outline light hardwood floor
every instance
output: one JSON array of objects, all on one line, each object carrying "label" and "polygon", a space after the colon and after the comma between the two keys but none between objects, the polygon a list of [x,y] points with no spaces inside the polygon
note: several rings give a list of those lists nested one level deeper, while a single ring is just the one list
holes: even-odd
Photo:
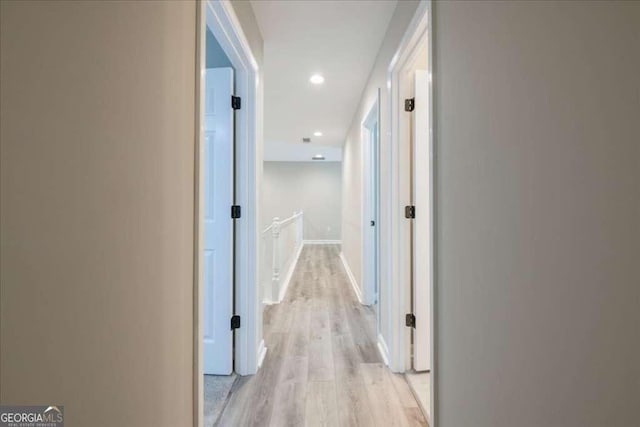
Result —
[{"label": "light hardwood floor", "polygon": [[228,402],[216,426],[243,426],[427,426],[426,422],[403,376],[391,373],[381,360],[376,344],[374,311],[357,301],[340,261],[338,245],[310,245],[304,247],[283,303],[266,307],[264,318],[264,334],[268,352],[262,367],[256,375],[238,378],[232,389]]}]

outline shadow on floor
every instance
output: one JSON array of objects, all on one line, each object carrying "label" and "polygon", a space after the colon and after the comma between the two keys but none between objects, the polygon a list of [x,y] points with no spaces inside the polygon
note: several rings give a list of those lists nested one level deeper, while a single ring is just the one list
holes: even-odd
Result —
[{"label": "shadow on floor", "polygon": [[230,391],[236,378],[235,374],[227,376],[209,375],[204,375],[204,427],[212,427],[224,408],[224,406]]}]

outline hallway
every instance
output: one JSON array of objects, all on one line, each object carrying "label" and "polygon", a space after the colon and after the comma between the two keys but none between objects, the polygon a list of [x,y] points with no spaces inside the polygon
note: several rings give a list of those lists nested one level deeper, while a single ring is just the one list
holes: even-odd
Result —
[{"label": "hallway", "polygon": [[391,373],[380,358],[375,339],[375,315],[372,309],[360,304],[355,297],[339,258],[339,245],[307,245],[303,249],[286,296],[282,303],[265,307],[264,333],[268,351],[263,365],[255,376],[240,377],[234,385],[225,408],[216,426],[300,426],[304,425],[347,426],[427,426],[426,422],[403,376]]}]

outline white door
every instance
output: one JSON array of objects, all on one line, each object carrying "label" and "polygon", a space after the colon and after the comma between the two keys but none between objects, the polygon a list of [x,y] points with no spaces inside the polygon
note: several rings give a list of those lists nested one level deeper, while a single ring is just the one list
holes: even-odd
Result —
[{"label": "white door", "polygon": [[377,119],[371,131],[371,151],[370,156],[371,170],[370,177],[371,181],[370,186],[371,190],[370,199],[370,212],[372,212],[370,226],[371,238],[373,246],[373,264],[371,274],[373,278],[374,288],[374,301],[376,317],[376,333],[380,332],[380,316],[379,265],[380,254],[379,256],[379,226],[380,228],[379,212],[379,127]]},{"label": "white door", "polygon": [[368,190],[366,195],[369,213],[369,245],[371,260],[369,267],[369,279],[373,284],[373,297],[371,303],[377,305],[379,296],[378,293],[378,229],[379,225],[378,214],[378,121],[372,124],[369,133],[369,152],[367,153],[369,178]]},{"label": "white door", "polygon": [[229,322],[233,311],[233,285],[232,281],[233,267],[233,223],[230,212],[233,201],[233,163],[234,117],[231,104],[234,82],[233,68],[206,69],[205,90],[204,138],[204,181],[203,186],[204,208],[204,242],[203,265],[204,284],[203,321],[203,345],[204,357],[203,370],[205,374],[228,375],[232,373],[232,349],[233,337]]},{"label": "white door", "polygon": [[415,106],[413,114],[413,154],[414,158],[413,197],[416,212],[413,224],[414,235],[413,240],[413,277],[413,310],[416,320],[413,336],[414,347],[413,368],[417,371],[431,370],[431,364],[429,348],[431,327],[430,322],[430,222],[430,172],[429,123],[428,86],[428,72],[420,70],[415,72],[414,88]]},{"label": "white door", "polygon": [[373,249],[373,263],[372,274],[374,286],[374,304],[378,304],[379,300],[378,260],[379,256],[378,251],[378,232],[379,228],[378,207],[378,196],[379,192],[378,183],[378,155],[379,149],[378,124],[377,120],[371,130],[370,137],[370,193],[369,197],[370,203],[369,207],[371,214],[370,231],[372,235],[371,238]]},{"label": "white door", "polygon": [[362,130],[362,162],[363,170],[362,181],[364,198],[362,208],[363,232],[362,236],[363,250],[363,302],[367,305],[376,305],[376,312],[379,312],[377,305],[379,300],[378,289],[378,201],[378,110],[379,101],[376,101],[364,120]]},{"label": "white door", "polygon": [[377,168],[378,152],[378,125],[377,120],[369,124],[365,129],[365,135],[363,148],[364,162],[363,166],[364,170],[364,213],[364,264],[364,280],[365,286],[363,298],[366,305],[377,305],[379,300],[378,289],[378,246],[377,231],[379,226],[378,213],[378,172]]}]

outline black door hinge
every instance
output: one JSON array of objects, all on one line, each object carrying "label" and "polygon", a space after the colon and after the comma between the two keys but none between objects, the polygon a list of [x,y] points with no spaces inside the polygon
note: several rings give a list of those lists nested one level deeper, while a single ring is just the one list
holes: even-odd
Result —
[{"label": "black door hinge", "polygon": [[415,328],[416,324],[416,319],[414,314],[412,313],[407,313],[405,317],[405,322],[407,327],[410,327]]},{"label": "black door hinge", "polygon": [[233,95],[231,97],[231,105],[234,110],[242,109],[241,108],[241,98]]},{"label": "black door hinge", "polygon": [[230,326],[231,330],[237,329],[240,328],[241,324],[241,319],[239,315],[233,315],[231,318],[230,322]]},{"label": "black door hinge", "polygon": [[407,205],[409,206],[405,206],[405,218],[412,219],[416,218],[415,217],[415,206],[411,205]]},{"label": "black door hinge", "polygon": [[408,98],[410,99],[405,99],[405,111],[410,112],[414,111],[415,105],[415,98]]},{"label": "black door hinge", "polygon": [[232,205],[231,208],[231,218],[234,219],[241,218],[241,206],[239,205]]}]

